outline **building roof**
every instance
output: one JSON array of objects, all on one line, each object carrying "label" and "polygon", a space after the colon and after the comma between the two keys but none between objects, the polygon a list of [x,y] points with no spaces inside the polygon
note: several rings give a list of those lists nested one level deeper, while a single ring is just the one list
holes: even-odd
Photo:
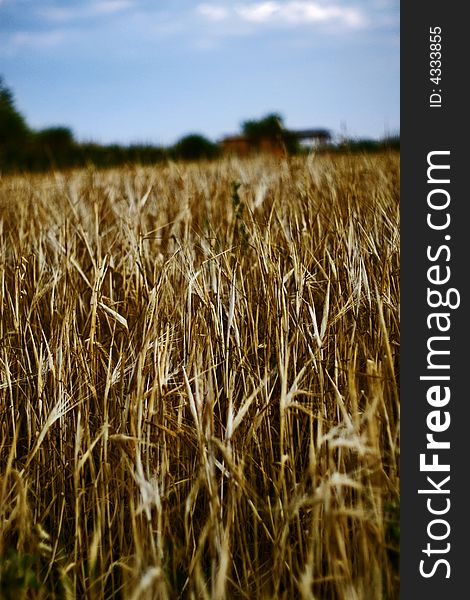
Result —
[{"label": "building roof", "polygon": [[287,133],[293,136],[297,139],[322,138],[330,139],[331,135],[330,131],[326,129],[307,129],[303,130],[288,131]]}]

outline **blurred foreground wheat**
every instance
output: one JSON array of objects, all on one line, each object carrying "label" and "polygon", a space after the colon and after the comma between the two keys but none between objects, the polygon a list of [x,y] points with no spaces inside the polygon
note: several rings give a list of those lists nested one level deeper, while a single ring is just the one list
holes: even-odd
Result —
[{"label": "blurred foreground wheat", "polygon": [[399,156],[389,154],[370,156],[316,156],[278,161],[262,158],[100,172],[92,170],[0,179],[0,595],[5,598],[93,598],[323,599],[360,600],[398,598],[399,422],[398,371],[399,325]]}]

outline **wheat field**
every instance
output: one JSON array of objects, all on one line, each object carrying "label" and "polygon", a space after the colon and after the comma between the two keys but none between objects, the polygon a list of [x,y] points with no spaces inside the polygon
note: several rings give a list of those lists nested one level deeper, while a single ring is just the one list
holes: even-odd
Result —
[{"label": "wheat field", "polygon": [[362,155],[321,154],[280,159],[259,157],[101,171],[94,169],[0,178],[0,592],[1,598],[177,599],[264,599],[369,600],[398,598],[399,490],[399,159],[398,153]]}]

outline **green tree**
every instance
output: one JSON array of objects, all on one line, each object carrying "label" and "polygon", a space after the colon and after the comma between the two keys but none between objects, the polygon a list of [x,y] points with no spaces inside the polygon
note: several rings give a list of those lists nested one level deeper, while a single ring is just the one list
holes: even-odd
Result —
[{"label": "green tree", "polygon": [[258,120],[247,120],[242,123],[242,131],[244,136],[249,140],[253,147],[258,148],[263,140],[267,140],[274,144],[282,145],[289,153],[293,153],[297,152],[299,148],[298,143],[294,136],[285,128],[282,116],[277,113],[271,113]]},{"label": "green tree", "polygon": [[280,140],[284,137],[285,130],[282,117],[278,113],[273,113],[267,115],[261,119],[257,120],[247,120],[242,123],[242,132],[249,140],[258,145],[263,139],[276,140]]},{"label": "green tree", "polygon": [[24,140],[29,136],[30,132],[25,120],[21,114],[16,110],[13,94],[0,75],[0,145],[9,144],[17,144]]},{"label": "green tree", "polygon": [[73,133],[68,127],[56,126],[55,127],[51,127],[41,130],[36,133],[37,141],[51,150],[61,150],[70,147],[74,142]]},{"label": "green tree", "polygon": [[63,126],[55,126],[43,129],[35,133],[34,138],[38,160],[41,160],[44,166],[59,168],[73,165],[77,158],[77,150],[72,131],[68,128]]},{"label": "green tree", "polygon": [[184,160],[197,160],[205,158],[208,159],[215,157],[218,152],[218,146],[205,137],[199,134],[190,134],[180,139],[173,148],[173,153],[176,158],[180,158]]}]

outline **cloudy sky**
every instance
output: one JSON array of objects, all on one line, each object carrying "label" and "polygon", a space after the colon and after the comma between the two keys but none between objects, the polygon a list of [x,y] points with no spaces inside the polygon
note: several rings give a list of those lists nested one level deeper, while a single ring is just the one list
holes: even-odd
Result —
[{"label": "cloudy sky", "polygon": [[208,0],[203,2],[179,0],[0,0],[0,73],[15,95],[17,106],[34,128],[58,124],[70,126],[78,139],[105,142],[145,142],[169,144],[188,132],[199,132],[213,139],[238,131],[243,119],[257,118],[274,111],[282,115],[288,128],[324,127],[356,137],[378,137],[399,131],[399,0],[317,0],[241,1]]}]

